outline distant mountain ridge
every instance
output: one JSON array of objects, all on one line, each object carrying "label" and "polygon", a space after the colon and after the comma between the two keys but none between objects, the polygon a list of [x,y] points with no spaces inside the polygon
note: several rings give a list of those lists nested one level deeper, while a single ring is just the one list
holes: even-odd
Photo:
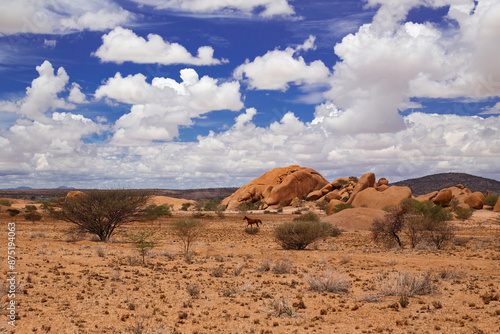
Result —
[{"label": "distant mountain ridge", "polygon": [[472,175],[464,173],[441,173],[421,177],[419,178],[410,179],[392,183],[389,185],[404,186],[409,187],[412,191],[413,195],[421,195],[433,192],[434,191],[439,190],[461,184],[468,188],[473,192],[477,191],[484,192],[489,191],[493,194],[497,194],[500,193],[500,181],[496,180]]}]

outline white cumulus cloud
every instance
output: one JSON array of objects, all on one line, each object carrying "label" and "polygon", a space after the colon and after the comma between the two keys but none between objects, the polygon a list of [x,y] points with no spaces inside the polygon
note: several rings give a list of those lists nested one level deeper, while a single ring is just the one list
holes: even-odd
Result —
[{"label": "white cumulus cloud", "polygon": [[61,0],[18,0],[14,1],[4,0],[0,0],[0,35],[7,35],[21,33],[48,34],[63,34],[76,31],[89,30],[104,30],[128,24],[134,21],[135,16],[112,1],[108,0],[93,0],[83,1]]},{"label": "white cumulus cloud", "polygon": [[[369,0],[370,5],[381,5],[372,23],[363,25],[356,34],[350,34],[335,46],[335,53],[342,59],[334,67],[330,91],[325,94],[339,109],[335,119],[330,120],[329,128],[336,133],[385,132],[399,131],[405,127],[405,122],[399,111],[409,107],[412,98],[459,98],[482,99],[500,95],[500,63],[495,61],[500,44],[500,30],[497,25],[500,20],[500,2],[493,0],[482,0],[475,5],[473,1],[446,1],[406,0],[402,1],[388,0]],[[447,17],[458,25],[444,28],[428,23],[403,22],[410,8],[421,6],[439,7],[437,6],[451,5]]]},{"label": "white cumulus cloud", "polygon": [[297,85],[311,85],[326,82],[330,74],[329,70],[320,59],[307,64],[302,56],[297,56],[298,51],[305,51],[316,48],[314,45],[315,37],[311,36],[304,43],[295,48],[288,47],[284,50],[275,50],[267,52],[265,55],[256,57],[252,62],[248,58],[245,63],[237,67],[234,72],[234,77],[240,80],[247,80],[251,89],[268,90],[280,90],[284,91],[288,89],[290,83]]},{"label": "white cumulus cloud", "polygon": [[177,43],[170,43],[157,34],[149,34],[146,39],[137,35],[131,30],[118,27],[102,36],[103,44],[92,54],[104,62],[114,62],[120,64],[128,61],[136,63],[156,63],[164,65],[173,64],[206,65],[217,65],[228,61],[213,58],[214,51],[212,47],[208,46],[203,46],[199,48],[195,57],[190,53],[181,45]]},{"label": "white cumulus cloud", "polygon": [[241,99],[240,86],[237,81],[219,83],[216,79],[206,76],[200,78],[194,69],[183,69],[181,73],[181,83],[169,78],[154,78],[151,83],[146,82],[146,78],[143,74],[130,75],[124,78],[118,72],[113,78],[109,78],[104,85],[98,88],[95,94],[96,98],[107,98],[132,105],[130,113],[124,115],[117,120],[115,126],[116,131],[112,143],[116,145],[135,145],[156,140],[168,141],[178,136],[178,126],[188,126],[193,124],[192,119],[199,117],[214,110],[239,110],[244,107]]},{"label": "white cumulus cloud", "polygon": [[138,3],[153,6],[158,9],[164,9],[182,12],[199,13],[230,15],[237,14],[248,16],[252,16],[257,9],[264,8],[258,12],[259,17],[270,18],[277,16],[293,16],[295,13],[294,9],[288,2],[288,0],[213,0],[209,1],[203,0],[162,0],[158,1],[150,0],[132,0]]}]

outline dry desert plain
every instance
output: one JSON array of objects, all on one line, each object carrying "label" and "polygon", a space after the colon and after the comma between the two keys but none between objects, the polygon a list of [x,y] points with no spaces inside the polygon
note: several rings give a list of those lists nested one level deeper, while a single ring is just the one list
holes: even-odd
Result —
[{"label": "dry desert plain", "polygon": [[[349,208],[339,222],[345,231],[339,236],[322,240],[301,251],[282,250],[273,238],[273,229],[279,224],[293,219],[296,215],[286,209],[280,214],[251,213],[252,217],[259,218],[265,223],[256,235],[246,234],[242,213],[224,213],[224,218],[208,211],[201,219],[206,225],[193,247],[194,254],[188,259],[182,254],[180,241],[172,232],[168,222],[193,214],[174,210],[173,216],[148,223],[127,224],[107,243],[99,242],[90,235],[81,236],[71,232],[72,224],[45,218],[40,222],[32,223],[19,216],[15,219],[17,260],[16,327],[9,326],[6,309],[8,288],[4,278],[0,292],[1,312],[0,333],[500,333],[500,227],[491,211],[478,209],[468,221],[453,221],[457,229],[455,240],[440,251],[425,246],[418,249],[387,249],[370,241],[369,224],[349,218]],[[132,231],[157,230],[158,245],[147,257],[144,266],[135,248],[120,235],[124,231]],[[408,305],[402,306],[402,296],[391,296],[390,292],[402,275],[426,283],[421,296],[417,293],[407,299]],[[326,273],[348,286],[348,291],[339,293],[313,290],[310,283],[313,278],[321,279]],[[0,214],[0,258],[2,274],[7,274],[7,225],[11,220],[3,208]],[[14,206],[24,207],[27,201],[15,200]],[[324,219],[335,222],[334,215]]]}]

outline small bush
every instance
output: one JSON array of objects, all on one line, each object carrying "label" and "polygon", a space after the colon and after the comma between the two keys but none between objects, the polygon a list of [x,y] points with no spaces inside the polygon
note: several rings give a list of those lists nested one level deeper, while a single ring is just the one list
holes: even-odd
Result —
[{"label": "small bush", "polygon": [[166,205],[167,204],[159,205],[151,204],[144,210],[145,218],[148,220],[154,220],[160,217],[172,216],[170,206]]},{"label": "small bush", "polygon": [[333,213],[337,213],[345,209],[353,208],[353,206],[352,204],[344,203],[340,203],[336,205],[335,205],[332,210]]},{"label": "small bush", "polygon": [[304,214],[301,214],[301,216],[293,218],[293,221],[300,221],[315,222],[319,222],[320,220],[319,216],[313,212],[311,211],[308,212]]},{"label": "small bush", "polygon": [[248,234],[249,234],[253,235],[258,233],[261,230],[257,227],[246,227],[244,231]]},{"label": "small bush", "polygon": [[455,210],[455,214],[458,219],[464,220],[469,218],[472,216],[473,212],[471,209],[459,208]]},{"label": "small bush", "polygon": [[272,300],[269,304],[270,308],[272,309],[275,316],[280,317],[292,317],[294,316],[296,312],[288,303],[285,299],[284,297],[283,297]]},{"label": "small bush", "polygon": [[6,210],[12,218],[13,217],[14,217],[18,215],[18,213],[19,215],[21,211],[16,209],[8,209]]},{"label": "small bush", "polygon": [[388,296],[401,296],[406,295],[410,297],[417,295],[427,295],[432,294],[435,290],[429,270],[425,273],[419,272],[408,272],[381,273],[377,278],[377,284],[383,295]]},{"label": "small bush", "polygon": [[267,272],[271,270],[271,260],[269,259],[267,259],[262,262],[261,262],[259,266],[256,270],[258,272]]},{"label": "small bush", "polygon": [[494,195],[487,196],[485,200],[484,205],[491,206],[495,206],[500,196],[499,194],[492,194]]},{"label": "small bush", "polygon": [[175,221],[170,224],[173,229],[173,231],[181,240],[183,244],[183,250],[185,254],[189,253],[192,245],[199,236],[202,230],[203,225],[200,221],[188,219],[183,219]]},{"label": "small bush", "polygon": [[42,219],[42,215],[36,211],[30,211],[24,215],[25,219],[32,222],[41,221]]},{"label": "small bush", "polygon": [[10,206],[12,205],[12,201],[11,201],[7,199],[0,199],[0,205],[5,206],[11,207]]},{"label": "small bush", "polygon": [[278,274],[286,274],[290,273],[293,267],[293,263],[289,260],[285,259],[281,259],[276,261],[272,269],[273,273]]},{"label": "small bush", "polygon": [[182,203],[181,208],[182,211],[187,211],[189,208],[190,207],[192,206],[192,203],[188,202],[184,203]]},{"label": "small bush", "polygon": [[200,291],[199,286],[195,284],[189,284],[186,288],[186,289],[188,293],[191,297],[195,297],[199,295]]},{"label": "small bush", "polygon": [[328,270],[322,275],[309,275],[305,277],[305,280],[309,285],[312,290],[323,292],[342,293],[347,293],[350,286],[349,282],[344,275],[336,272],[332,270]]},{"label": "small bush", "polygon": [[274,238],[279,245],[285,249],[303,250],[310,244],[316,241],[316,240],[330,236],[332,229],[330,224],[323,222],[299,221],[294,221],[282,224],[275,228],[274,233]]},{"label": "small bush", "polygon": [[249,210],[253,210],[257,209],[254,203],[250,202],[243,202],[239,204],[236,209],[241,212],[243,213],[249,211]]},{"label": "small bush", "polygon": [[329,201],[327,201],[323,199],[324,200],[318,201],[316,205],[318,208],[326,213],[327,212],[328,202]]},{"label": "small bush", "polygon": [[145,257],[147,253],[157,246],[157,242],[151,238],[157,233],[155,231],[143,231],[133,234],[124,234],[125,237],[133,243],[138,251],[142,258],[142,263],[145,264]]},{"label": "small bush", "polygon": [[220,266],[214,267],[211,270],[211,275],[214,277],[218,277],[216,278],[222,277],[225,272],[223,265],[218,265]]}]

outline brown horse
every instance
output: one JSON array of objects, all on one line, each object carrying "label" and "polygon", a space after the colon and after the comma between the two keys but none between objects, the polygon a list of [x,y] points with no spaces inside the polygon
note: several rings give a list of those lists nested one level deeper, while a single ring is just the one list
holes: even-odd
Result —
[{"label": "brown horse", "polygon": [[250,226],[251,228],[253,224],[254,225],[255,224],[258,228],[259,226],[259,222],[262,226],[262,221],[259,219],[253,219],[246,216],[242,219],[247,221],[247,227]]}]

